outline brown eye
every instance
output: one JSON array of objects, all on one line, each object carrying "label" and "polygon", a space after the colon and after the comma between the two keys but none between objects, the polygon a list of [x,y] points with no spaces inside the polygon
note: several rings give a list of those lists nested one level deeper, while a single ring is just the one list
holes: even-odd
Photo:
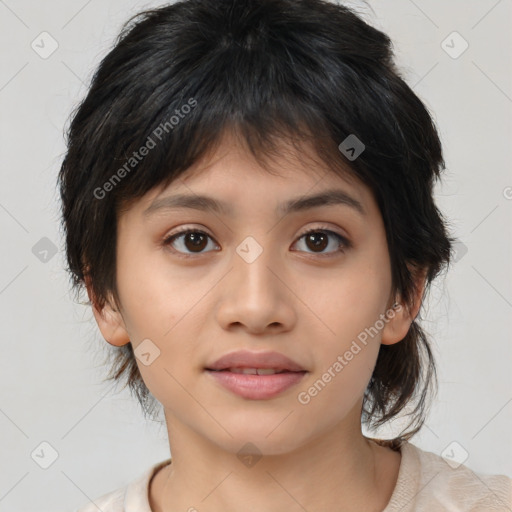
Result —
[{"label": "brown eye", "polygon": [[184,236],[184,244],[186,248],[194,252],[199,252],[205,248],[207,244],[207,239],[205,234],[201,233],[189,233]]},{"label": "brown eye", "polygon": [[[344,250],[350,247],[350,243],[347,239],[336,233],[330,230],[319,228],[314,228],[303,234],[299,239],[299,241],[304,240],[304,244],[308,250],[321,256],[330,256],[340,252],[344,252]],[[325,249],[330,245],[335,249],[324,253]],[[331,241],[334,237],[337,241],[334,245]]]},{"label": "brown eye", "polygon": [[[328,229],[316,228],[308,231],[301,236],[298,241],[304,240],[307,252],[323,257],[333,256],[351,247],[350,243],[346,238]],[[200,255],[211,251],[205,250],[213,239],[210,235],[202,231],[193,229],[186,229],[166,237],[163,241],[163,246],[170,246],[172,251],[179,254],[184,257],[188,257],[192,255]],[[333,246],[333,250],[325,252],[329,246]],[[218,247],[218,245],[213,244],[213,248]],[[333,243],[334,238],[337,242]]]},{"label": "brown eye", "polygon": [[317,232],[306,235],[306,243],[309,248],[312,248],[312,250],[322,252],[327,246],[329,241],[328,239],[329,237],[323,232]]},{"label": "brown eye", "polygon": [[177,252],[181,253],[185,256],[188,254],[201,254],[208,245],[208,243],[211,238],[207,233],[197,230],[189,229],[174,234],[166,238],[163,242],[165,246],[170,246]]}]

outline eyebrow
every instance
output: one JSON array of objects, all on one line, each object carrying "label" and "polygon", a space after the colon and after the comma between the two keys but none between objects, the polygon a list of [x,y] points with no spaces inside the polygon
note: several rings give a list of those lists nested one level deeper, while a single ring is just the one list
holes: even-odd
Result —
[{"label": "eyebrow", "polygon": [[[337,205],[344,205],[353,209],[362,216],[366,215],[365,209],[361,203],[346,192],[339,189],[325,191],[314,195],[293,199],[279,205],[276,209],[276,215],[286,215],[290,213],[300,212],[319,207]],[[233,216],[234,212],[232,207],[227,203],[205,195],[197,195],[179,194],[156,199],[143,213],[145,218],[159,211],[168,209],[183,208],[193,209],[201,211],[208,211],[229,216]]]}]

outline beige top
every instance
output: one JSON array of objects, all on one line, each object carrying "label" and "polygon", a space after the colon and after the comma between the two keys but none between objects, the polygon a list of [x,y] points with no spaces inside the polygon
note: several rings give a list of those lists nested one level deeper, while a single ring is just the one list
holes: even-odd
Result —
[{"label": "beige top", "polygon": [[[397,482],[389,503],[382,512],[507,512],[512,512],[512,478],[502,475],[489,475],[474,472],[466,466],[448,462],[440,456],[423,450],[408,442],[404,442],[396,448],[402,455]],[[170,459],[154,465],[136,480],[126,486],[101,497],[76,511],[78,512],[116,512],[151,512],[148,495],[150,480],[157,470],[169,463]]]}]

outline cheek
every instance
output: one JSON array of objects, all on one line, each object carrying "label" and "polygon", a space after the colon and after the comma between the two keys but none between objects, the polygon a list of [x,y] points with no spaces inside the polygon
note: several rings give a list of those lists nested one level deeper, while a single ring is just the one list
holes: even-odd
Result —
[{"label": "cheek", "polygon": [[376,272],[369,271],[368,265],[359,267],[346,268],[337,276],[336,283],[332,280],[325,284],[322,290],[314,293],[310,290],[307,297],[311,297],[310,308],[317,313],[317,318],[311,316],[311,321],[318,326],[315,330],[321,343],[316,353],[317,364],[314,374],[308,383],[309,389],[302,388],[306,393],[305,400],[316,401],[317,407],[324,407],[328,404],[334,404],[341,418],[363,395],[373,372],[379,351],[381,339],[382,323],[379,319],[385,308],[388,291],[388,281]]},{"label": "cheek", "polygon": [[309,417],[324,418],[323,422],[334,423],[344,420],[351,410],[358,416],[361,411],[354,409],[355,405],[362,400],[371,377],[378,353],[378,347],[367,345],[333,353],[324,366],[315,372],[299,391],[297,398],[301,408]]},{"label": "cheek", "polygon": [[124,255],[120,255],[118,261],[118,283],[119,291],[125,305],[125,310],[129,312],[129,317],[127,322],[135,337],[154,337],[158,339],[166,338],[181,319],[186,317],[206,292],[208,285],[204,280],[195,280],[194,286],[191,286],[191,279],[187,270],[166,264],[165,257],[161,251],[148,251],[144,252],[134,246],[125,248]]},{"label": "cheek", "polygon": [[150,365],[145,365],[137,358],[138,367],[147,386],[158,399],[158,389],[171,394],[177,385],[171,374],[180,382],[186,380],[186,372],[191,370],[181,362],[195,360],[194,352],[197,348],[202,322],[197,319],[198,315],[204,314],[204,297],[213,284],[198,280],[191,287],[191,279],[187,273],[165,265],[160,258],[149,255],[144,256],[134,250],[130,258],[121,259],[118,268],[119,291],[127,313],[124,317],[126,326],[136,354],[144,349],[138,346],[143,342],[149,347],[149,351],[158,355]]},{"label": "cheek", "polygon": [[323,408],[332,406],[338,420],[342,418],[363,396],[373,372],[379,352],[381,335],[379,329],[372,329],[378,319],[378,315],[372,315],[368,305],[364,308],[358,308],[353,311],[348,307],[344,311],[342,300],[335,305],[331,307],[330,326],[336,335],[330,334],[322,338],[315,355],[317,362],[314,371],[308,380],[307,385],[301,388],[305,394],[301,403],[314,402],[318,408],[319,414]]},{"label": "cheek", "polygon": [[303,290],[304,296],[308,298],[305,302],[308,307],[310,322],[315,322],[320,330],[325,334],[324,342],[332,346],[333,350],[342,350],[350,345],[351,341],[358,338],[364,338],[364,334],[371,330],[371,337],[368,333],[368,338],[376,338],[380,341],[380,329],[382,325],[378,321],[385,308],[388,297],[390,282],[375,272],[370,272],[367,267],[361,270],[347,267],[334,278],[324,282],[322,287],[307,285]]}]

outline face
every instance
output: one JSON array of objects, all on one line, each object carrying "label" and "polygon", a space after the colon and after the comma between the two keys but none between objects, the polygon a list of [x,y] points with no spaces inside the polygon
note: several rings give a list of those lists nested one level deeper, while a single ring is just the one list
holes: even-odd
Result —
[{"label": "face", "polygon": [[[213,443],[234,453],[250,439],[263,453],[276,454],[291,450],[343,426],[359,428],[361,399],[374,368],[380,344],[401,341],[411,323],[401,309],[392,309],[390,262],[383,221],[371,191],[362,183],[340,177],[302,157],[292,158],[290,150],[273,162],[274,175],[267,172],[244,150],[228,139],[209,160],[196,165],[165,189],[153,189],[120,217],[118,227],[117,281],[122,310],[95,314],[106,340],[115,345],[131,342],[139,357],[136,361],[147,387],[163,405],[168,423],[185,426]],[[240,349],[256,352],[276,351],[286,356],[306,370],[290,387],[267,398],[247,398],[227,389],[206,368],[221,356]],[[318,194],[337,191],[346,195],[345,200],[322,203],[284,211],[287,203]],[[172,204],[169,199],[179,194],[191,197],[207,196],[225,206],[216,210]]]}]

